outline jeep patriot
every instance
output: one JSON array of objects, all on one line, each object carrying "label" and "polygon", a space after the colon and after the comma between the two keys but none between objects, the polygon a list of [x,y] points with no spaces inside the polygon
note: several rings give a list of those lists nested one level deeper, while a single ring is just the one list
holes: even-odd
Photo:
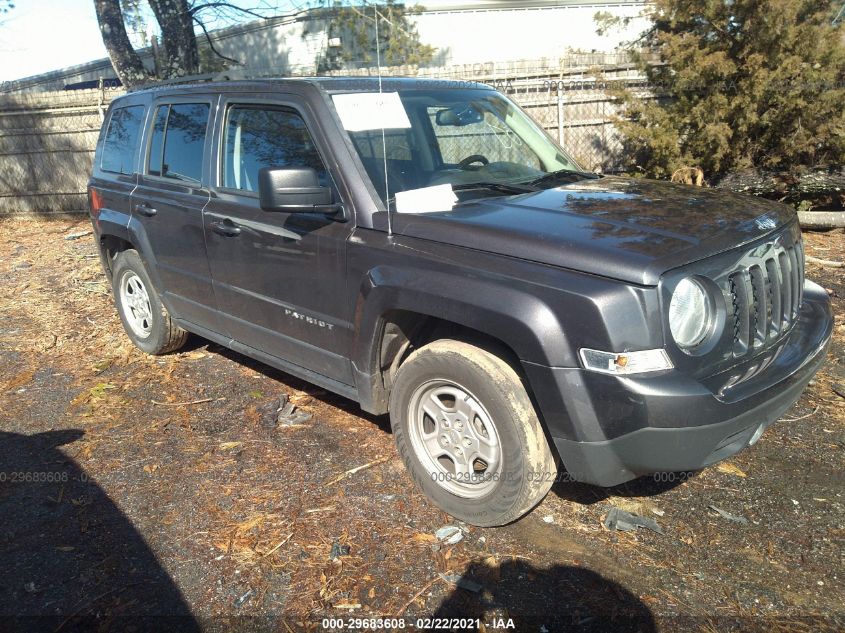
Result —
[{"label": "jeep patriot", "polygon": [[135,345],[151,355],[177,351],[191,332],[356,401],[366,412],[389,415],[398,451],[417,485],[439,508],[480,527],[507,524],[533,509],[559,477],[610,487],[643,475],[700,469],[748,447],[796,401],[825,358],[834,320],[825,290],[805,279],[801,235],[795,211],[783,204],[721,191],[586,172],[511,100],[487,86],[411,79],[320,78],[250,80],[161,86],[128,93],[111,103],[97,147],[88,195],[95,237],[124,328]]}]

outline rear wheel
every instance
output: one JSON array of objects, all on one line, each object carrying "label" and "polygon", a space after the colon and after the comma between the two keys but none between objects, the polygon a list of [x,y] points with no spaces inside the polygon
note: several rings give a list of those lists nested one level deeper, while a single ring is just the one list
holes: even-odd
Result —
[{"label": "rear wheel", "polygon": [[177,325],[161,302],[153,286],[137,252],[133,250],[125,250],[115,257],[113,269],[113,292],[120,317],[127,335],[138,348],[147,353],[157,355],[175,351],[184,345],[189,334]]},{"label": "rear wheel", "polygon": [[399,368],[390,397],[391,423],[399,452],[414,480],[432,501],[451,515],[474,525],[485,526],[503,525],[521,517],[543,499],[555,478],[556,466],[533,406],[518,375],[507,362],[483,349],[460,341],[439,340],[416,351]]}]

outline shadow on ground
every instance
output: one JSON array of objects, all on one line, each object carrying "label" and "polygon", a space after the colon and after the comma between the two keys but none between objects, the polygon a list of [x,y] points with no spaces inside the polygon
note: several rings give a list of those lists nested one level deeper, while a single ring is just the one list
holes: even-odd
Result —
[{"label": "shadow on ground", "polygon": [[284,393],[288,387],[311,394],[319,400],[346,413],[368,421],[387,433],[392,433],[388,414],[378,416],[365,412],[357,402],[328,391],[297,377],[258,361],[238,352],[192,335],[191,340],[196,340],[199,344],[195,348],[207,344],[207,351],[221,356],[242,366],[247,367],[279,383],[279,392]]},{"label": "shadow on ground", "polygon": [[647,497],[658,496],[685,484],[690,480],[698,475],[700,471],[695,471],[676,473],[669,472],[643,476],[628,482],[612,487],[606,488],[578,482],[565,480],[566,472],[559,476],[560,481],[554,484],[551,491],[561,499],[580,504],[589,505],[604,501],[611,497]]},{"label": "shadow on ground", "polygon": [[[574,566],[556,565],[542,570],[523,560],[513,560],[494,567],[478,561],[469,565],[455,589],[443,602],[433,618],[479,618],[488,628],[503,629],[511,618],[517,631],[583,631],[587,632],[626,631],[648,633],[656,631],[655,621],[648,607],[622,586],[590,570]],[[474,626],[467,630],[478,630]]]},{"label": "shadow on ground", "polygon": [[58,448],[82,438],[83,431],[63,430],[27,435],[0,431],[0,617],[8,630],[41,631],[124,630],[131,627],[140,630],[200,630],[183,597],[137,530],[100,487],[70,458]]}]

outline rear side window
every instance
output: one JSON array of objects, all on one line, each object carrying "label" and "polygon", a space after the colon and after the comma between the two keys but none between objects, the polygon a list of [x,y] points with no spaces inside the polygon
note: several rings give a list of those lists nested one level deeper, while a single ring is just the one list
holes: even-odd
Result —
[{"label": "rear side window", "polygon": [[205,103],[178,104],[159,106],[156,112],[151,140],[147,174],[191,182],[201,182],[202,176],[203,152],[210,109],[209,105]]},{"label": "rear side window", "polygon": [[330,179],[303,119],[294,111],[282,108],[264,108],[252,106],[233,106],[228,110],[224,138],[223,186],[227,188],[253,192],[257,191],[259,170],[264,167],[312,167],[317,173],[321,184],[328,187]]},{"label": "rear side window", "polygon": [[112,113],[106,135],[101,163],[102,170],[109,172],[124,174],[130,174],[134,172],[135,159],[140,128],[143,122],[145,108],[142,106],[129,106],[115,109]]}]

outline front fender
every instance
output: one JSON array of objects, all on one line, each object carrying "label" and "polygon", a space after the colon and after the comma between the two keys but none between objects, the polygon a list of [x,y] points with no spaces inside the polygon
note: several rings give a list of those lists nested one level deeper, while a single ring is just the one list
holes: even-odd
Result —
[{"label": "front fender", "polygon": [[514,287],[501,280],[481,275],[471,277],[430,270],[421,275],[420,269],[382,265],[370,270],[360,285],[355,313],[355,334],[352,357],[356,367],[371,368],[378,355],[378,346],[383,316],[390,311],[399,310],[437,318],[479,331],[501,341],[513,350],[521,360],[534,359],[538,362],[549,363],[553,359],[567,367],[574,359],[561,322],[554,310],[539,297],[522,288]]},{"label": "front fender", "polygon": [[368,233],[352,243],[350,251],[350,279],[358,280],[352,285],[354,334],[350,354],[362,406],[371,412],[384,413],[387,395],[380,377],[380,345],[386,317],[395,310],[438,318],[485,334],[509,347],[521,362],[546,367],[579,368],[578,352],[581,347],[618,351],[661,347],[663,333],[653,325],[659,321],[659,304],[655,288],[634,286],[605,278],[483,252],[415,241],[386,243]]}]

